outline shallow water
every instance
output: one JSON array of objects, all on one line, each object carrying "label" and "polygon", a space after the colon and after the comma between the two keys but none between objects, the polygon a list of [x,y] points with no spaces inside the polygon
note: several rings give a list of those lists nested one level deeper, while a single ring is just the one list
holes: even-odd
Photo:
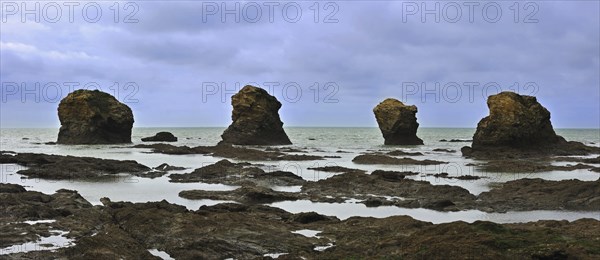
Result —
[{"label": "shallow water", "polygon": [[[413,171],[423,173],[409,178],[427,181],[435,185],[454,185],[463,187],[475,195],[488,190],[491,183],[502,182],[524,178],[540,178],[551,180],[578,179],[588,181],[598,180],[600,174],[586,170],[541,172],[537,173],[493,173],[481,171],[475,167],[465,165],[477,161],[461,157],[460,148],[471,143],[465,142],[440,142],[441,139],[471,139],[475,129],[448,128],[420,128],[418,134],[426,144],[421,146],[385,146],[378,128],[291,128],[285,129],[294,144],[289,147],[307,150],[314,155],[334,155],[342,157],[316,161],[296,162],[283,161],[279,162],[265,161],[252,162],[263,164],[268,171],[277,170],[291,171],[307,180],[314,181],[330,177],[336,174],[306,169],[310,167],[337,166],[360,169],[370,172],[377,169],[403,171]],[[116,176],[108,180],[91,182],[70,180],[54,181],[35,179],[23,179],[15,172],[25,168],[17,165],[0,165],[1,182],[17,183],[25,186],[29,189],[50,193],[62,188],[77,190],[85,198],[93,204],[100,204],[100,198],[107,197],[114,201],[144,202],[166,200],[194,210],[203,205],[213,205],[223,201],[205,200],[187,200],[177,196],[180,191],[193,189],[216,190],[231,190],[238,187],[233,186],[198,183],[170,183],[166,176],[154,179],[141,178],[125,174]],[[126,145],[46,145],[42,143],[56,140],[58,129],[0,129],[0,150],[10,151],[82,156],[122,160],[135,160],[150,167],[155,167],[163,163],[188,168],[177,173],[190,172],[194,169],[214,163],[222,159],[203,155],[176,155],[150,154],[148,149],[136,149]],[[393,207],[366,208],[363,204],[348,203],[338,204],[317,203],[298,201],[272,204],[291,212],[314,211],[344,219],[353,216],[364,216],[383,217],[397,215],[408,215],[421,220],[439,223],[460,220],[471,222],[477,220],[488,220],[501,223],[531,221],[542,219],[561,219],[572,220],[589,217],[600,219],[600,212],[531,211],[490,214],[478,211],[440,212],[423,209],[408,209]],[[160,131],[169,131],[180,139],[174,145],[216,145],[224,128],[134,128],[132,138],[133,144],[140,144],[142,137],[151,136]],[[359,154],[374,150],[392,150],[397,149],[425,154],[412,157],[419,160],[428,159],[449,162],[443,165],[425,166],[361,165],[353,163],[352,159]],[[591,145],[600,146],[600,129],[558,129],[557,133],[569,140],[579,141]],[[452,176],[473,175],[485,177],[478,180],[462,180],[438,178],[424,175],[446,172]],[[281,191],[297,192],[301,187],[272,187]],[[455,150],[451,153],[431,151],[436,148]],[[567,165],[557,161],[555,165]]]}]

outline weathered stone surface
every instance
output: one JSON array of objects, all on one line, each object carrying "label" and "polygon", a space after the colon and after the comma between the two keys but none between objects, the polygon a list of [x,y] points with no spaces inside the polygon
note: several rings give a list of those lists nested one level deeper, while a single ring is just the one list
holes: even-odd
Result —
[{"label": "weathered stone surface", "polygon": [[217,191],[195,190],[180,191],[179,196],[183,198],[196,200],[207,199],[215,200],[234,201],[251,204],[262,203],[271,203],[279,201],[293,200],[297,200],[299,196],[295,193],[275,191],[269,188],[258,186],[246,185],[232,191]]},{"label": "weathered stone surface", "polygon": [[447,162],[426,159],[424,160],[418,160],[406,157],[402,158],[398,158],[381,154],[374,153],[372,154],[363,154],[357,156],[351,161],[358,164],[379,164],[402,165],[433,165],[446,164]]},{"label": "weathered stone surface", "polygon": [[283,145],[292,144],[283,128],[283,124],[280,119],[278,112],[281,107],[281,103],[273,96],[269,95],[268,92],[263,89],[247,85],[232,97],[232,104],[233,108],[232,115],[232,124],[223,132],[221,143],[227,144],[246,145]]},{"label": "weathered stone surface", "polygon": [[550,112],[537,101],[536,97],[523,95],[512,92],[502,92],[488,98],[487,102],[490,112],[489,116],[482,119],[478,124],[477,129],[474,135],[472,147],[476,149],[489,146],[495,147],[499,146],[520,147],[541,146],[555,144],[559,142],[564,142],[565,140],[554,132],[550,119]]},{"label": "weathered stone surface", "polygon": [[144,142],[177,142],[178,140],[179,139],[172,134],[173,133],[167,132],[159,132],[153,136],[149,137],[142,138],[141,140]]},{"label": "weathered stone surface", "polygon": [[[476,221],[471,224],[460,221],[442,224],[434,224],[417,220],[407,216],[396,216],[384,218],[352,217],[342,221],[338,219],[313,212],[293,214],[280,209],[256,204],[248,205],[227,203],[201,207],[193,211],[166,201],[141,203],[113,202],[106,198],[102,198],[103,206],[92,206],[74,191],[60,190],[52,195],[23,190],[17,187],[18,193],[0,193],[0,243],[2,247],[35,241],[41,236],[49,236],[52,229],[71,231],[66,236],[75,240],[69,247],[49,251],[15,252],[0,257],[4,259],[159,259],[149,254],[148,249],[156,249],[164,252],[176,259],[264,259],[265,254],[280,254],[283,259],[357,259],[370,258],[439,259],[483,258],[490,259],[596,259],[600,257],[600,221],[592,219],[582,219],[575,221],[544,221],[510,224],[500,224],[484,221]],[[308,237],[297,233],[298,229],[320,231],[317,237]],[[25,224],[24,220],[55,219],[54,223]],[[0,183],[0,191],[15,190],[14,186],[5,189]],[[349,187],[355,184],[345,181]],[[403,183],[390,182],[396,186]]]},{"label": "weathered stone surface", "polygon": [[424,142],[416,136],[418,125],[416,117],[417,109],[416,105],[408,106],[395,99],[389,98],[378,104],[373,110],[377,121],[377,122],[385,140],[384,145],[420,145]]},{"label": "weathered stone surface", "polygon": [[508,211],[539,210],[573,210],[600,211],[600,179],[596,181],[565,180],[559,181],[552,181],[540,179],[526,179],[528,178],[503,183],[500,187],[492,189],[488,192],[481,193],[478,197],[479,206],[482,210],[499,212]]},{"label": "weathered stone surface", "polygon": [[151,148],[153,153],[159,153],[176,155],[193,154],[201,154],[240,160],[257,161],[299,161],[322,160],[327,157],[317,155],[299,154],[290,154],[284,153],[281,149],[271,150],[261,150],[224,144],[220,144],[215,146],[199,146],[195,147],[181,146],[176,146],[168,144],[159,143],[149,145],[143,144],[132,146],[135,148]]},{"label": "weathered stone surface", "polygon": [[425,208],[434,209],[442,211],[452,211],[468,209],[472,209],[476,197],[461,187],[445,185],[434,185],[425,181],[420,181],[404,178],[414,173],[407,172],[375,171],[370,175],[360,171],[353,171],[341,174],[314,182],[307,182],[302,186],[300,195],[314,202],[322,202],[339,203],[351,198],[367,201],[373,199],[378,201],[378,205],[386,205],[410,208]]},{"label": "weathered stone surface", "polygon": [[29,168],[18,170],[17,173],[33,178],[52,179],[56,180],[67,179],[105,178],[115,174],[124,173],[137,174],[144,173],[151,170],[150,168],[131,160],[127,160],[123,161],[97,158],[39,154],[35,153],[22,153],[14,154],[10,152],[0,151],[0,164],[18,164]]},{"label": "weathered stone surface", "polygon": [[199,168],[190,173],[180,174],[171,174],[169,177],[171,182],[181,182],[186,183],[193,182],[216,183],[235,185],[251,184],[266,187],[273,185],[287,186],[294,185],[302,185],[305,181],[300,177],[291,172],[277,171],[267,172],[248,163],[233,163],[227,160],[221,160],[219,162]]},{"label": "weathered stone surface", "polygon": [[473,138],[472,147],[463,147],[461,151],[463,155],[485,159],[541,157],[555,155],[584,155],[592,153],[600,153],[600,148],[587,146],[579,142],[568,142],[562,137],[555,133],[550,122],[550,112],[539,103],[535,97],[517,94],[512,92],[502,92],[488,97],[487,104],[491,113],[479,122]]},{"label": "weathered stone surface", "polygon": [[126,105],[120,102],[109,94],[96,90],[92,91],[88,90],[76,90],[65,97],[60,103],[58,109],[58,113],[59,119],[62,125],[59,132],[57,143],[62,144],[104,144],[127,143],[131,143],[131,131],[134,121],[132,110]]}]

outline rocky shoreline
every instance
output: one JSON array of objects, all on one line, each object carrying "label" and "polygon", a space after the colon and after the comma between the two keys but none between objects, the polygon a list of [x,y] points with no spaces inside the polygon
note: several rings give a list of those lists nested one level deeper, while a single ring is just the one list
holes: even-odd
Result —
[{"label": "rocky shoreline", "polygon": [[[17,243],[30,242],[49,235],[54,230],[70,230],[65,236],[73,240],[71,245],[50,251],[16,252],[0,256],[3,259],[111,259],[115,258],[138,259],[160,259],[149,253],[150,249],[161,250],[176,259],[212,259],[219,258],[268,259],[275,254],[279,254],[281,259],[365,258],[394,256],[409,259],[474,256],[473,257],[550,259],[559,258],[579,258],[588,259],[600,257],[600,220],[582,219],[575,221],[542,221],[513,224],[498,224],[482,221],[472,223],[454,222],[437,225],[403,216],[397,216],[378,219],[374,218],[354,217],[344,220],[309,212],[294,214],[279,209],[257,204],[218,204],[214,206],[203,206],[196,210],[188,210],[184,207],[163,201],[142,203],[118,202],[102,199],[103,205],[93,206],[74,191],[60,190],[51,195],[30,191],[18,185],[0,184],[0,209],[4,214],[0,218],[3,235],[0,243],[2,247]],[[53,222],[25,224],[25,221],[52,219]],[[308,235],[301,230],[314,230],[315,235]]]},{"label": "rocky shoreline", "polygon": [[[106,197],[100,199],[101,205],[93,205],[75,190],[59,189],[53,194],[45,194],[17,184],[0,183],[0,259],[160,259],[153,254],[160,252],[176,259],[341,259],[364,258],[449,259],[458,258],[543,259],[600,259],[600,219],[580,219],[573,221],[542,221],[508,224],[479,221],[468,223],[461,221],[438,224],[416,220],[408,216],[395,216],[383,218],[353,217],[342,220],[313,211],[293,214],[274,205],[280,202],[305,201],[312,203],[357,203],[366,208],[422,209],[443,214],[471,211],[491,213],[524,212],[539,210],[600,213],[600,179],[595,174],[600,171],[600,148],[567,141],[555,133],[550,122],[550,113],[533,97],[504,92],[488,97],[489,115],[480,121],[470,145],[460,150],[467,163],[479,171],[475,174],[451,174],[445,171],[430,172],[428,168],[442,169],[446,166],[456,166],[457,146],[415,151],[390,147],[350,152],[339,150],[333,156],[318,148],[246,146],[251,145],[291,145],[278,113],[282,103],[262,89],[247,85],[232,98],[232,123],[223,133],[217,146],[193,146],[158,143],[127,146],[133,153],[154,156],[174,155],[187,159],[208,156],[213,163],[208,165],[186,164],[187,168],[163,164],[152,168],[132,160],[119,160],[72,156],[0,151],[0,164],[15,164],[24,167],[15,172],[20,179],[67,180],[91,183],[121,175],[136,176],[149,179],[159,178],[157,183],[180,187],[173,192],[180,201],[212,200],[219,204],[193,208],[162,201],[136,203],[127,201],[115,202]],[[97,144],[130,143],[133,117],[130,109],[109,95],[94,91],[77,91],[61,102],[58,113],[62,124],[57,144]],[[417,136],[416,106],[408,106],[395,99],[386,99],[373,109],[385,145],[421,145],[424,141]],[[594,178],[563,180],[515,177],[494,182],[480,172],[545,174],[554,171],[584,171]],[[327,174],[313,180],[270,164],[295,162],[299,168]],[[141,141],[160,142],[177,142],[181,140],[169,132],[159,132]],[[449,181],[484,183],[489,189],[472,193],[468,186],[454,185]],[[230,190],[207,190],[201,185],[221,185]],[[443,139],[438,142],[471,142],[466,139]],[[330,165],[331,159],[340,159],[345,165]],[[24,245],[35,246],[35,251],[22,250]],[[445,180],[446,184],[434,183],[432,178]],[[49,241],[63,241],[56,245]]]}]

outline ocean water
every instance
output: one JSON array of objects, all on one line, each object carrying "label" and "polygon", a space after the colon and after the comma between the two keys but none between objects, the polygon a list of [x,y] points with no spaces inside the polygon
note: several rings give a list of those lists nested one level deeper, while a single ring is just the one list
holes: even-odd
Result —
[{"label": "ocean water", "polygon": [[[586,170],[541,172],[537,173],[492,173],[480,171],[474,167],[465,165],[476,161],[461,157],[460,148],[471,143],[465,142],[440,142],[441,139],[471,139],[475,129],[469,128],[419,128],[418,135],[426,144],[421,146],[384,146],[380,131],[376,128],[330,128],[290,127],[285,129],[293,144],[288,147],[299,148],[316,155],[336,155],[342,157],[316,161],[298,162],[283,161],[279,162],[265,161],[252,162],[266,165],[264,169],[292,171],[310,182],[330,177],[334,174],[306,169],[310,167],[335,165],[372,171],[378,169],[419,172],[423,174],[409,178],[428,181],[436,185],[454,185],[463,187],[476,195],[490,189],[490,184],[524,178],[541,178],[551,180],[578,179],[588,181],[598,180],[600,174]],[[106,196],[114,201],[125,201],[140,202],[165,200],[195,209],[203,205],[213,205],[223,201],[203,200],[189,200],[178,197],[179,191],[193,189],[218,190],[231,190],[237,188],[233,186],[198,183],[169,183],[166,176],[154,179],[139,178],[123,174],[101,182],[77,181],[72,180],[56,181],[23,178],[17,172],[22,166],[5,164],[0,166],[1,182],[17,183],[25,186],[29,189],[49,193],[62,188],[77,190],[85,198],[93,204],[100,204],[99,199]],[[185,173],[223,159],[204,155],[175,155],[153,154],[146,149],[134,149],[129,145],[47,145],[43,143],[57,140],[58,128],[48,129],[0,129],[0,150],[64,155],[87,156],[109,159],[135,160],[152,168],[164,163],[188,168],[177,173]],[[460,220],[471,222],[477,220],[488,220],[502,223],[532,221],[543,219],[560,219],[573,220],[581,218],[600,218],[600,212],[538,211],[495,213],[491,214],[474,210],[449,213],[423,209],[409,209],[394,207],[369,208],[351,201],[339,204],[317,203],[305,201],[275,203],[271,205],[293,212],[314,211],[344,219],[353,216],[364,216],[383,217],[395,215],[408,215],[421,220],[439,223]],[[436,166],[414,166],[359,165],[351,162],[355,156],[370,151],[395,149],[421,152],[426,155],[414,158],[445,161],[450,163]],[[201,145],[216,145],[224,128],[134,128],[132,135],[133,144],[140,144],[142,137],[151,136],[160,131],[169,131],[180,139],[174,145],[196,146]],[[600,129],[556,129],[557,133],[569,140],[579,141],[589,145],[600,146]],[[424,174],[446,172],[453,176],[474,175],[485,177],[479,180],[460,180],[429,177]],[[296,192],[300,187],[272,187],[277,190]],[[453,153],[433,152],[435,148],[452,149]],[[341,150],[347,153],[335,153]]]}]

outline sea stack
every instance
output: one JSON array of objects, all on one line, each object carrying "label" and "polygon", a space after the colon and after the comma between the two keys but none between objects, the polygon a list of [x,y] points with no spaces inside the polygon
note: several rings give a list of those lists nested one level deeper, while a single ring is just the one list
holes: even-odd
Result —
[{"label": "sea stack", "polygon": [[600,148],[587,146],[579,142],[567,141],[562,137],[556,134],[550,121],[550,112],[537,101],[536,97],[521,95],[511,92],[503,92],[488,97],[487,104],[491,113],[479,122],[473,138],[472,147],[465,146],[461,150],[463,156],[467,156],[486,159],[542,157],[554,155],[584,155],[592,153],[600,153]]},{"label": "sea stack", "polygon": [[106,144],[131,143],[131,133],[134,121],[132,110],[126,105],[120,102],[111,95],[97,90],[76,90],[62,99],[58,107],[58,114],[61,126],[58,136],[57,144]]},{"label": "sea stack", "polygon": [[282,105],[276,98],[263,89],[249,85],[246,85],[236,94],[232,96],[232,104],[233,108],[231,125],[223,132],[221,144],[250,145],[288,145],[292,143],[283,129],[283,123],[280,119],[278,112]]},{"label": "sea stack", "polygon": [[385,140],[384,145],[422,145],[423,141],[416,135],[419,124],[416,117],[417,107],[413,105],[408,106],[397,100],[392,98],[388,98],[376,106],[373,110],[380,129]]},{"label": "sea stack", "polygon": [[536,97],[532,96],[520,95],[513,92],[503,92],[488,97],[487,104],[491,113],[479,122],[473,138],[472,149],[484,149],[488,147],[506,147],[517,148],[540,147],[552,145],[566,141],[562,137],[557,135],[552,126],[550,119],[550,112],[537,101]]}]

